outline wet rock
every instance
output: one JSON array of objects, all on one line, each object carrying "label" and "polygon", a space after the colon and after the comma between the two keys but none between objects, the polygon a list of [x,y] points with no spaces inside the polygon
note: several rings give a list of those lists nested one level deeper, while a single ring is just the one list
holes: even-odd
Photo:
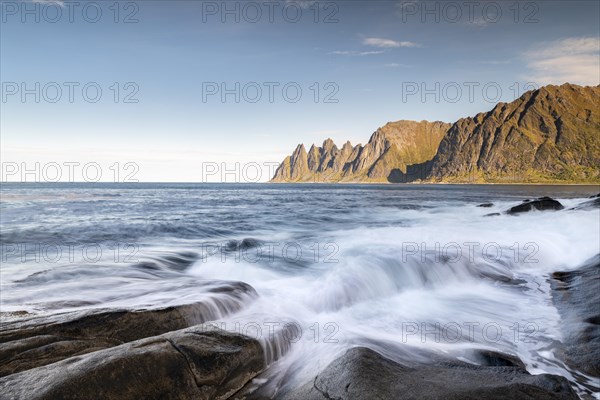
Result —
[{"label": "wet rock", "polygon": [[191,266],[200,258],[199,254],[192,252],[168,252],[165,254],[160,254],[153,256],[148,259],[132,265],[133,268],[151,271],[161,271],[166,270],[182,272]]},{"label": "wet rock", "polygon": [[549,197],[542,197],[535,200],[528,201],[528,199],[521,204],[513,207],[506,211],[507,214],[513,215],[525,212],[536,210],[542,211],[551,210],[561,210],[565,208],[560,202]]},{"label": "wet rock", "polygon": [[502,214],[498,213],[488,213],[490,214],[486,214],[483,216],[488,217],[499,216]]},{"label": "wet rock", "polygon": [[252,287],[244,283],[234,282],[219,284],[204,289],[209,293],[214,293],[207,300],[192,304],[145,310],[99,309],[28,318],[2,323],[0,330],[0,377],[59,361],[65,358],[119,345],[128,342],[177,330],[222,317],[241,308],[255,297],[256,293]]},{"label": "wet rock", "polygon": [[522,360],[520,360],[517,356],[511,355],[489,350],[481,350],[476,350],[475,355],[481,365],[497,367],[515,367],[523,369],[526,369],[526,367]]},{"label": "wet rock", "polygon": [[564,358],[568,365],[593,377],[600,377],[600,254],[585,262],[580,268],[570,271],[553,273],[550,281],[552,289],[552,299],[560,314],[562,320],[560,325],[563,334]]},{"label": "wet rock", "polygon": [[354,400],[389,399],[478,399],[574,399],[578,398],[565,378],[546,374],[540,375],[531,375],[521,367],[496,356],[490,359],[505,360],[499,364],[510,364],[506,366],[480,366],[454,361],[450,361],[433,365],[405,366],[392,361],[369,349],[358,347],[350,350],[329,365],[308,384],[292,392],[285,394],[280,398],[288,400],[350,399]]},{"label": "wet rock", "polygon": [[584,210],[595,209],[600,208],[600,197],[596,196],[592,196],[591,199],[593,200],[588,200],[583,202],[572,208],[570,209],[575,210]]},{"label": "wet rock", "polygon": [[227,399],[266,367],[264,352],[258,341],[251,338],[202,325],[198,326],[132,342],[80,356],[72,357],[56,363],[0,378],[0,399],[28,400],[63,399],[117,399],[121,400],[158,399]]},{"label": "wet rock", "polygon": [[228,251],[235,251],[246,250],[260,247],[262,243],[261,241],[253,238],[245,238],[240,241],[236,240],[232,240],[228,241],[224,247]]},{"label": "wet rock", "polygon": [[476,206],[479,207],[488,208],[493,207],[494,204],[492,203],[483,203]]},{"label": "wet rock", "polygon": [[20,318],[29,316],[33,316],[34,314],[24,310],[17,310],[19,311],[5,312],[0,312],[0,318],[3,322],[6,320],[14,318]]}]

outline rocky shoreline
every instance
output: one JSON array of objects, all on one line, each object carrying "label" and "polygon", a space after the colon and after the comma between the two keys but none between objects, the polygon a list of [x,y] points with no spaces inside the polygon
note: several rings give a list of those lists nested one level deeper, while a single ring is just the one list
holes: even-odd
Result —
[{"label": "rocky shoreline", "polygon": [[[352,348],[316,375],[313,380],[298,388],[281,392],[260,384],[263,379],[252,380],[268,369],[269,361],[262,342],[253,338],[225,331],[209,324],[202,324],[112,346],[100,337],[88,336],[89,347],[81,349],[80,342],[67,337],[47,345],[41,338],[59,336],[77,320],[51,325],[42,324],[43,317],[39,317],[41,325],[46,327],[46,335],[28,337],[24,330],[18,339],[2,335],[2,365],[16,365],[12,371],[3,370],[5,376],[0,379],[0,399],[131,399],[150,398],[173,399],[262,399],[273,398],[293,400],[300,399],[387,399],[392,398],[421,399],[453,398],[470,399],[527,399],[531,398],[578,399],[566,378],[547,374],[531,375],[524,368],[523,364],[512,356],[480,350],[481,366],[439,357],[435,364],[419,364],[405,365],[393,361],[370,349],[363,347]],[[90,329],[102,330],[107,316],[129,315],[116,311],[98,313],[94,319],[89,313],[85,319]],[[150,320],[166,313],[143,313]],[[280,331],[272,340],[281,343],[283,336]],[[123,326],[127,326],[128,319],[122,319]],[[40,356],[50,352],[50,359]],[[141,330],[139,336],[151,332]]]},{"label": "rocky shoreline", "polygon": [[[453,355],[396,345],[396,354],[406,352],[406,357],[389,358],[383,342],[367,347],[352,346],[322,370],[315,365],[313,379],[296,386],[269,383],[269,369],[293,347],[285,328],[278,329],[268,338],[257,339],[221,329],[210,322],[236,312],[259,295],[250,285],[240,282],[209,282],[213,296],[205,301],[159,309],[137,310],[115,309],[97,309],[46,316],[3,316],[0,331],[0,399],[44,400],[49,399],[255,399],[315,400],[330,399],[563,399],[592,398],[591,394],[577,393],[567,378],[549,374],[531,375],[517,356],[474,348],[468,361]],[[600,254],[573,270],[555,272],[549,277],[552,301],[561,317],[563,341],[557,344],[563,359],[579,383],[591,393],[596,390],[600,372]],[[514,215],[533,211],[556,212],[565,208],[558,201],[544,197],[514,206],[505,212]],[[578,207],[600,208],[600,194]],[[425,357],[413,357],[420,352]]]}]

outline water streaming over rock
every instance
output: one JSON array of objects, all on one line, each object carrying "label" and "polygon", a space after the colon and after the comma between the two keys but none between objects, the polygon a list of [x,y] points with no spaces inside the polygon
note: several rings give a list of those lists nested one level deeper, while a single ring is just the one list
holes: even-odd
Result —
[{"label": "water streaming over rock", "polygon": [[[300,383],[352,346],[365,345],[401,362],[427,362],[428,354],[439,354],[474,363],[482,363],[481,348],[519,356],[530,373],[550,373],[566,376],[579,390],[598,391],[600,382],[566,365],[560,346],[571,327],[564,324],[552,298],[551,273],[571,270],[599,256],[600,215],[597,207],[572,209],[599,191],[597,186],[523,186],[247,185],[140,184],[136,185],[3,185],[1,213],[2,262],[1,281],[3,318],[11,319],[24,313],[45,314],[109,307],[140,309],[204,302],[215,326],[259,338],[272,367],[266,375],[271,385],[283,387]],[[526,199],[547,195],[558,198],[565,210],[494,216]],[[476,207],[482,203],[493,203],[492,207]],[[240,281],[253,287],[244,291]]]}]

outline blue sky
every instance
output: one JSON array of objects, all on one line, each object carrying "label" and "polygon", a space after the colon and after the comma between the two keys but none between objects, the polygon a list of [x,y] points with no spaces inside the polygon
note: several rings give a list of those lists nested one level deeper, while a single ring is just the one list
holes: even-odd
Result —
[{"label": "blue sky", "polygon": [[[139,168],[134,178],[144,181],[204,181],[235,180],[234,172],[224,177],[221,170],[235,171],[237,163],[255,163],[263,167],[260,180],[267,181],[269,170],[300,143],[319,144],[329,136],[337,142],[365,143],[376,127],[397,119],[451,121],[491,109],[497,100],[510,101],[528,88],[551,83],[600,84],[599,1],[480,1],[470,6],[465,2],[364,1],[239,2],[155,1],[116,2],[2,1],[1,48],[2,112],[1,127],[2,162],[30,166],[35,163],[96,162],[103,167],[103,180],[113,180],[109,165],[134,162]],[[235,92],[238,83],[239,103],[234,92],[221,97],[222,86]],[[103,91],[97,102],[93,102],[97,87]],[[298,87],[303,91],[297,102],[293,102]],[[23,89],[31,90],[23,99]]]}]

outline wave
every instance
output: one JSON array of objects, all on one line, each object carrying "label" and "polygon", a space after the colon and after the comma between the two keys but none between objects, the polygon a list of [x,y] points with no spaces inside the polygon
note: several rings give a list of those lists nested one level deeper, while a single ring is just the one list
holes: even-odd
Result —
[{"label": "wave", "polygon": [[[257,336],[271,364],[269,384],[280,385],[306,380],[351,346],[366,346],[401,362],[431,362],[437,353],[476,363],[498,363],[486,351],[496,351],[520,358],[531,373],[554,372],[580,385],[583,374],[566,364],[560,346],[571,333],[564,330],[564,318],[553,304],[552,273],[572,271],[600,252],[600,220],[597,209],[577,208],[589,199],[580,195],[559,199],[566,209],[559,211],[533,211],[515,217],[501,213],[526,198],[536,196],[548,188],[447,188],[439,189],[395,187],[323,188],[234,189],[143,189],[99,202],[93,214],[83,201],[2,204],[2,309],[7,312],[54,313],[106,307],[149,308],[206,301],[213,305],[215,325]],[[79,253],[55,262],[21,258],[24,245],[51,241],[72,244]],[[104,252],[93,263],[79,252],[87,244],[97,244]],[[494,203],[489,207],[477,207],[483,203]]]}]

